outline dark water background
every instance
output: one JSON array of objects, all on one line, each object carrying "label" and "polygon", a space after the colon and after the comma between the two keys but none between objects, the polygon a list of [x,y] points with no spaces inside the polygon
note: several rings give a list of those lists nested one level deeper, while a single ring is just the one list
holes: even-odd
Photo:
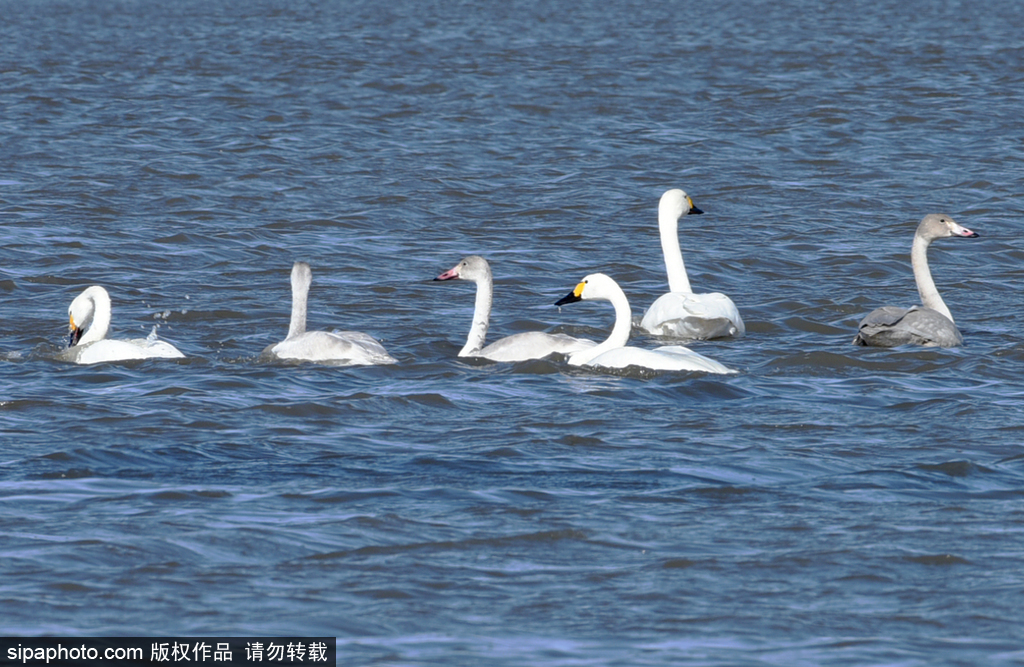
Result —
[{"label": "dark water background", "polygon": [[[1024,341],[1020,333],[1024,170],[1024,2],[889,2],[304,2],[0,1],[0,633],[12,635],[335,635],[341,665],[849,665],[1024,664]],[[607,303],[552,307],[586,273],[600,269],[623,284],[637,317],[666,287],[656,227],[657,198],[669,187],[684,187],[707,214],[684,219],[682,243],[695,289],[731,294],[749,326],[745,339],[693,344],[741,374],[599,374],[551,360],[510,365],[457,361],[473,305],[470,285],[429,282],[468,253],[488,256],[498,280],[491,338],[537,327],[602,338],[612,323]],[[916,303],[908,252],[915,223],[928,211],[948,212],[982,238],[936,242],[930,257],[935,277],[968,343],[962,349],[861,349],[849,345],[860,317],[877,305]],[[359,369],[263,364],[257,354],[288,330],[288,268],[298,258],[313,264],[310,326],[361,330],[381,338],[400,365]],[[75,367],[52,360],[66,336],[67,305],[83,287],[100,283],[113,294],[115,336],[146,335],[155,324],[189,359]]]}]

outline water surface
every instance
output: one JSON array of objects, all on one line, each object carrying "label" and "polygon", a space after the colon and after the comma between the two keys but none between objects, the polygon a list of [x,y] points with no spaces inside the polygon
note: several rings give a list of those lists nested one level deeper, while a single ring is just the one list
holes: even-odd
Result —
[{"label": "water surface", "polygon": [[[1024,9],[1017,3],[568,3],[116,2],[0,2],[0,296],[0,628],[7,635],[336,635],[340,665],[1017,664],[1024,660],[1024,449],[1024,347],[1019,336],[1021,193],[1024,188]],[[487,256],[497,279],[491,338],[536,328],[601,339],[612,326],[608,304],[551,305],[592,270],[611,274],[628,293],[636,317],[667,288],[656,229],[657,198],[670,187],[683,187],[706,214],[684,218],[680,237],[695,289],[729,293],[747,321],[746,338],[692,344],[740,374],[597,373],[550,360],[508,365],[457,360],[471,321],[472,286],[430,282],[468,253]],[[968,344],[957,350],[853,348],[858,319],[878,305],[916,303],[908,254],[915,223],[930,211],[947,212],[982,237],[934,244],[931,268]],[[400,364],[362,369],[266,363],[258,353],[287,332],[292,261],[313,265],[310,328],[362,330],[381,339]],[[127,337],[157,331],[189,358],[76,367],[53,360],[66,338],[67,304],[89,284],[104,284],[114,298],[114,334]],[[634,345],[661,343],[636,331]]]}]

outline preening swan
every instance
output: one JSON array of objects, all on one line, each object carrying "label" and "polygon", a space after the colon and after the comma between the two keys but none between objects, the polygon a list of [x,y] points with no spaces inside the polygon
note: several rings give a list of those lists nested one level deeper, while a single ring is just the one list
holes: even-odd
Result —
[{"label": "preening swan", "polygon": [[621,368],[636,366],[658,370],[683,370],[725,374],[736,372],[715,361],[685,347],[676,345],[659,347],[652,350],[626,346],[631,328],[631,311],[626,296],[616,282],[605,274],[598,273],[586,276],[568,295],[557,301],[555,305],[562,305],[582,300],[606,300],[611,302],[615,310],[615,324],[609,337],[595,347],[572,354],[569,358],[569,364]]},{"label": "preening swan", "polygon": [[923,218],[916,231],[912,246],[911,261],[918,290],[923,305],[906,308],[891,306],[880,307],[867,315],[859,324],[859,331],[853,341],[855,345],[890,347],[906,344],[946,347],[960,346],[964,341],[953,320],[952,315],[939,294],[931,275],[927,259],[927,249],[933,240],[947,237],[976,238],[979,234],[956,223],[950,216],[941,214],[929,214]]},{"label": "preening swan", "polygon": [[397,360],[388,354],[382,345],[369,335],[359,332],[344,332],[306,331],[307,301],[312,278],[311,268],[306,262],[295,262],[291,271],[292,309],[288,334],[284,341],[267,347],[264,352],[282,359],[316,361],[340,361],[355,365],[395,364]]},{"label": "preening swan", "polygon": [[91,286],[76,297],[69,307],[69,348],[61,355],[67,360],[82,364],[149,358],[184,358],[183,354],[171,344],[156,339],[155,333],[144,339],[118,340],[106,338],[109,330],[112,309],[110,296],[103,286]]},{"label": "preening swan", "polygon": [[459,353],[459,357],[478,357],[500,362],[511,362],[542,358],[554,353],[567,354],[595,346],[593,341],[575,338],[564,334],[550,334],[542,332],[522,332],[501,339],[484,347],[492,304],[493,288],[492,272],[487,261],[479,256],[468,256],[460,261],[456,266],[436,277],[434,281],[442,281],[459,279],[473,281],[477,287],[473,322],[466,343]]},{"label": "preening swan", "polygon": [[659,205],[659,227],[663,254],[669,281],[670,292],[659,297],[649,308],[642,319],[641,328],[652,334],[682,338],[701,339],[744,335],[745,327],[737,308],[729,297],[720,293],[693,294],[681,254],[678,233],[678,221],[683,215],[703,213],[681,189],[672,189],[662,195]]}]

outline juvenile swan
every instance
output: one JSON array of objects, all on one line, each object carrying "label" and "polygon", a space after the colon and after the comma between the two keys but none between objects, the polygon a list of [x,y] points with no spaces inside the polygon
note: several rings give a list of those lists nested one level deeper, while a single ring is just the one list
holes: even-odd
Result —
[{"label": "juvenile swan", "polygon": [[307,301],[312,278],[310,266],[304,262],[295,262],[291,271],[292,309],[289,330],[285,341],[266,347],[265,352],[282,359],[317,361],[340,361],[355,365],[373,365],[398,363],[396,359],[389,355],[379,342],[365,333],[357,332],[344,332],[306,331]]},{"label": "juvenile swan", "polygon": [[590,349],[574,353],[569,358],[569,364],[618,368],[634,366],[658,370],[682,370],[726,374],[736,372],[715,361],[701,355],[683,346],[676,345],[659,347],[652,350],[626,346],[631,328],[631,311],[626,296],[616,282],[605,274],[598,273],[586,276],[568,295],[557,301],[555,305],[562,305],[582,300],[606,300],[611,302],[615,310],[615,324],[609,337],[603,342]]},{"label": "juvenile swan", "polygon": [[564,334],[550,334],[542,332],[522,332],[501,339],[484,347],[492,304],[493,284],[492,272],[487,261],[479,256],[468,256],[461,260],[456,266],[436,277],[434,281],[442,281],[459,279],[473,281],[477,287],[473,322],[466,343],[459,353],[459,357],[478,357],[500,362],[512,362],[542,358],[554,353],[567,354],[595,346],[593,341],[575,338]]},{"label": "juvenile swan", "polygon": [[155,333],[146,339],[116,340],[106,338],[109,330],[112,309],[110,296],[103,286],[90,286],[73,300],[69,308],[69,346],[62,358],[81,364],[149,358],[184,358],[183,354],[171,344],[156,339]]},{"label": "juvenile swan", "polygon": [[745,332],[744,323],[733,301],[726,295],[719,293],[696,294],[692,292],[681,253],[678,235],[678,222],[682,215],[703,213],[681,189],[671,189],[662,195],[659,205],[659,227],[663,254],[669,281],[670,292],[659,297],[649,308],[642,319],[641,328],[649,333],[680,338],[703,339],[731,336],[742,336]]},{"label": "juvenile swan", "polygon": [[948,215],[930,214],[923,218],[916,231],[912,245],[911,260],[918,291],[923,305],[906,308],[891,306],[880,307],[867,315],[859,324],[859,331],[853,341],[855,345],[890,347],[906,344],[946,347],[960,346],[963,342],[962,336],[954,323],[952,315],[939,294],[931,275],[927,259],[927,249],[933,240],[948,237],[975,238],[979,236],[976,232],[961,226]]}]

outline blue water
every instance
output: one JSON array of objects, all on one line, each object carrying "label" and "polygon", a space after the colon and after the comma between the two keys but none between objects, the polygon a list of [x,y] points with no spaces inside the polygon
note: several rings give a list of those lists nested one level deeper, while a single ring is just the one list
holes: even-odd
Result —
[{"label": "blue water", "polygon": [[[956,665],[1024,663],[1024,345],[1020,336],[1024,178],[1024,5],[1015,2],[571,3],[154,2],[0,2],[0,550],[0,633],[11,635],[335,635],[340,665]],[[729,293],[748,324],[745,338],[693,343],[692,348],[740,371],[736,376],[578,370],[557,359],[506,365],[458,360],[474,308],[471,285],[430,281],[469,253],[487,256],[497,277],[490,338],[538,328],[603,339],[613,322],[607,303],[552,305],[590,271],[611,274],[629,295],[635,318],[667,288],[656,227],[658,197],[671,187],[683,187],[706,214],[682,219],[681,241],[694,289]],[[935,242],[930,267],[967,343],[962,349],[867,349],[850,346],[859,319],[876,306],[917,302],[908,256],[916,221],[931,211],[947,213],[982,236]],[[357,368],[269,363],[258,355],[288,331],[290,265],[300,259],[313,265],[310,328],[362,330],[382,340],[399,365]],[[145,336],[155,327],[188,358],[80,366],[59,362],[71,299],[89,284],[104,284],[114,300],[114,336]],[[662,343],[634,330],[633,345]]]}]

